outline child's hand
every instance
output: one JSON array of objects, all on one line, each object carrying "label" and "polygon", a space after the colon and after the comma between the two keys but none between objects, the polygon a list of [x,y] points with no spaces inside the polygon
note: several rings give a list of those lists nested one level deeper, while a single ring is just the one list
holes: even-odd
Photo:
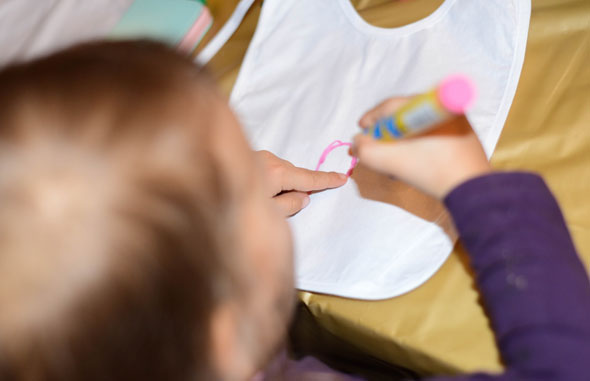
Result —
[{"label": "child's hand", "polygon": [[292,216],[308,205],[311,200],[307,192],[319,191],[327,189],[340,187],[346,183],[348,178],[346,175],[333,172],[328,172],[314,171],[298,167],[285,160],[279,158],[273,154],[267,151],[259,151],[255,154],[262,164],[266,175],[268,187],[268,196],[273,198],[278,206],[285,216]]},{"label": "child's hand", "polygon": [[[352,153],[360,159],[360,163],[380,172],[394,176],[440,199],[444,198],[452,189],[469,179],[490,172],[491,168],[480,143],[465,116],[461,116],[442,124],[435,129],[423,134],[410,137],[391,143],[379,142],[368,136],[360,134],[355,137],[352,149]],[[364,128],[372,126],[377,120],[389,115],[406,102],[407,98],[390,98],[365,114],[358,123]]]}]

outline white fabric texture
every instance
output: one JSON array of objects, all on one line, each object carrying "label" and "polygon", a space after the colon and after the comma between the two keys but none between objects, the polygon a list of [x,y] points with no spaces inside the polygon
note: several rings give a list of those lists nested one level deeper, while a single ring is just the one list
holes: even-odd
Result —
[{"label": "white fabric texture", "polygon": [[[530,0],[447,0],[434,13],[422,20],[399,28],[388,29],[372,26],[361,18],[348,0],[265,0],[258,26],[231,96],[231,104],[240,118],[255,149],[266,149],[298,166],[314,169],[323,148],[336,139],[347,141],[358,131],[357,121],[364,112],[387,97],[416,94],[429,90],[448,75],[458,73],[470,76],[478,87],[478,99],[468,116],[488,155],[492,154],[504,124],[516,90],[524,58],[530,15]],[[296,282],[299,289],[362,299],[379,299],[393,297],[416,288],[434,274],[452,251],[455,239],[442,228],[449,219],[441,211],[421,213],[412,212],[428,206],[424,198],[403,187],[393,186],[369,172],[341,188],[312,195],[311,205],[290,220],[295,240]],[[351,162],[344,148],[331,155],[323,169],[345,171]],[[410,206],[404,205],[406,199],[412,199]]]},{"label": "white fabric texture", "polygon": [[134,0],[102,0],[98,1],[84,0],[2,0],[0,4],[0,66],[16,61],[21,61],[47,54],[59,49],[81,42],[103,37],[112,29]]}]

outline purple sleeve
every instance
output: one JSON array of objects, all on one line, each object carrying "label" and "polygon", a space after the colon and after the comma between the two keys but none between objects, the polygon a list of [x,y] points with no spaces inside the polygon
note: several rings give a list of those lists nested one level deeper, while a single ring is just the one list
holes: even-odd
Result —
[{"label": "purple sleeve", "polygon": [[459,186],[446,197],[445,203],[452,215],[461,239],[471,258],[471,265],[476,275],[476,281],[482,295],[506,369],[505,373],[498,375],[479,374],[447,378],[436,378],[436,380],[565,380],[569,381],[590,380],[590,284],[585,270],[578,256],[557,203],[542,179],[537,175],[525,173],[498,173],[473,179]]},{"label": "purple sleeve", "polygon": [[[446,197],[445,204],[452,215],[463,244],[469,253],[476,278],[506,369],[505,373],[494,375],[484,373],[452,377],[441,377],[429,380],[438,381],[590,381],[590,282],[576,251],[557,203],[542,179],[538,175],[523,173],[496,173],[471,180],[459,186]],[[313,368],[308,365],[298,368],[300,376]]]}]

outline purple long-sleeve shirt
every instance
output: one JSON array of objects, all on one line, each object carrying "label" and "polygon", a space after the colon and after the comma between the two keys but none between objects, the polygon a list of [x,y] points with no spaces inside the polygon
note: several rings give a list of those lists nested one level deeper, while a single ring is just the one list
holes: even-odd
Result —
[{"label": "purple long-sleeve shirt", "polygon": [[[445,204],[452,215],[461,239],[471,258],[471,265],[476,275],[476,281],[482,295],[506,369],[505,374],[493,376],[481,374],[452,378],[454,380],[542,380],[590,381],[590,283],[586,272],[577,254],[558,204],[541,178],[537,175],[525,173],[498,173],[469,180],[451,192],[445,199]],[[451,378],[437,378],[436,380],[450,380]]]},{"label": "purple long-sleeve shirt", "polygon": [[[431,379],[438,381],[523,380],[546,381],[590,381],[590,282],[576,251],[557,202],[541,178],[530,173],[495,173],[470,180],[454,189],[444,200],[453,218],[461,239],[470,256],[477,283],[484,301],[506,369],[504,373],[497,375],[477,374]],[[322,369],[308,359],[287,372],[292,379],[327,380],[359,380]]]}]

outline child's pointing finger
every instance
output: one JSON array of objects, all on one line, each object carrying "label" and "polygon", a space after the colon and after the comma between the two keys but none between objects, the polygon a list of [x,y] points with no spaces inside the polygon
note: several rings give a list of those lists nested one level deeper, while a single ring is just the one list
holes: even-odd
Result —
[{"label": "child's pointing finger", "polygon": [[283,175],[283,190],[293,190],[305,192],[317,191],[339,187],[344,185],[347,181],[348,177],[344,174],[332,172],[315,171],[293,166],[286,170]]}]

